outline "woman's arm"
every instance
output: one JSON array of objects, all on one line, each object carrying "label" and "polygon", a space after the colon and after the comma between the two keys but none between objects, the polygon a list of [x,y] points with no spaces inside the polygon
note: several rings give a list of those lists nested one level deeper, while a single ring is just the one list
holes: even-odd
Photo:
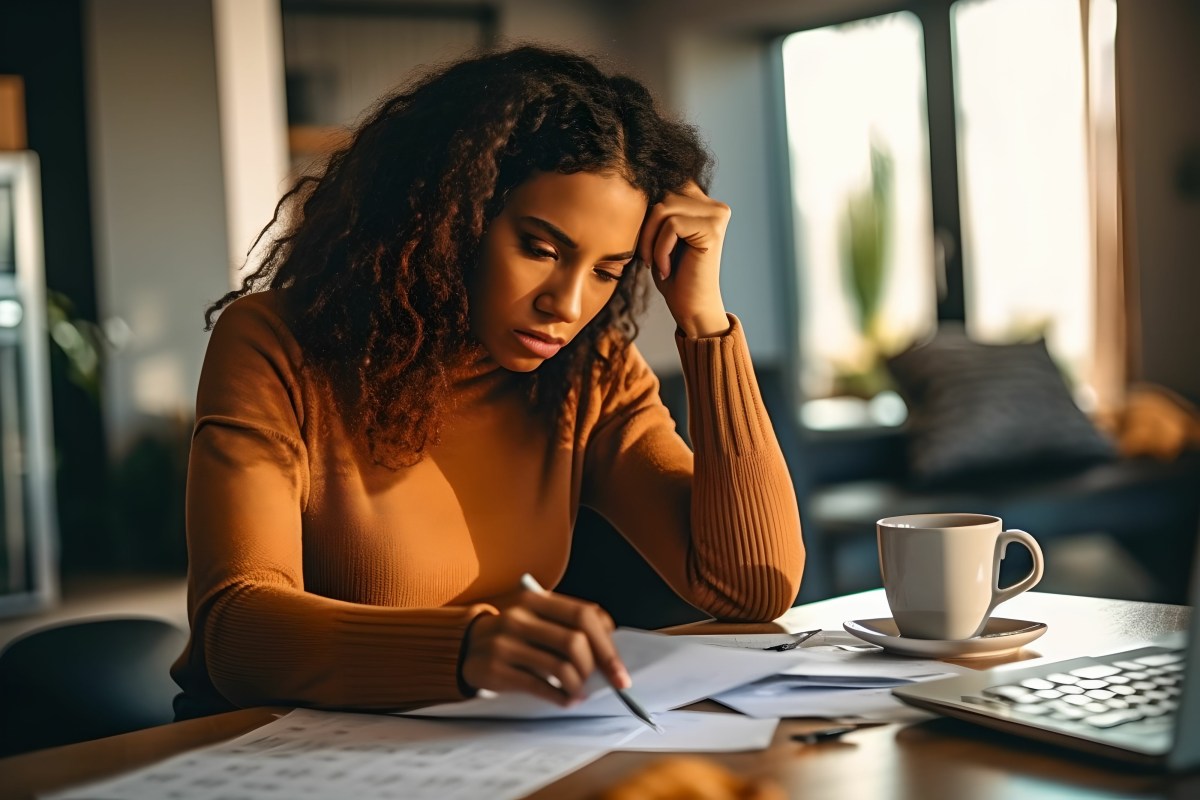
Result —
[{"label": "woman's arm", "polygon": [[804,561],[798,510],[792,482],[758,390],[740,322],[730,315],[730,330],[724,336],[696,339],[676,336],[688,389],[690,432],[695,454],[684,444],[658,394],[658,381],[635,348],[631,348],[625,368],[601,402],[587,446],[582,502],[606,516],[680,595],[699,608],[721,619],[764,621],[777,617],[789,608],[798,592]]},{"label": "woman's arm", "polygon": [[725,312],[719,281],[723,243],[732,212],[693,183],[650,208],[639,237],[638,252],[677,323],[677,342],[688,391],[691,441],[695,444],[695,459],[679,437],[658,395],[658,382],[634,349],[614,392],[608,393],[588,450],[585,500],[609,517],[680,594],[704,610],[722,618],[766,620],[779,615],[793,603],[805,561],[794,488],[759,393],[743,331],[738,320]]},{"label": "woman's arm", "polygon": [[[276,703],[355,708],[398,708],[462,698],[457,670],[465,632],[472,621],[495,610],[484,604],[439,608],[403,609],[339,601],[306,591],[301,519],[309,494],[307,453],[301,434],[305,413],[294,342],[261,298],[246,298],[227,308],[212,335],[201,380],[188,475],[187,508],[191,641],[175,672],[185,690],[208,683],[231,703],[242,706]],[[335,567],[309,564],[309,569]]]}]

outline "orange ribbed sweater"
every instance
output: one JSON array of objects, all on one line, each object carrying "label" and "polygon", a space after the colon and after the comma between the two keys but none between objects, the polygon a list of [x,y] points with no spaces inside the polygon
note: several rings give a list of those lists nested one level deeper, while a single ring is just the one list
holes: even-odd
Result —
[{"label": "orange ribbed sweater", "polygon": [[282,318],[277,295],[266,292],[241,298],[224,310],[211,335],[199,386],[187,488],[190,641],[171,672],[185,692],[177,706],[182,717],[239,706],[275,703],[337,708],[398,709],[462,698],[456,671],[465,628],[477,615],[496,611],[486,599],[513,590],[526,570],[551,588],[565,571],[577,507],[585,503],[607,517],[683,598],[719,619],[768,620],[787,610],[796,595],[804,560],[796,501],[788,472],[760,398],[740,322],[722,337],[677,340],[688,390],[694,458],[659,399],[657,380],[635,349],[618,376],[587,388],[568,410],[569,433],[560,433],[529,409],[513,376],[485,356],[456,375],[453,407],[442,428],[441,442],[416,466],[393,471],[373,464],[356,448],[324,382],[300,367],[300,348]]}]

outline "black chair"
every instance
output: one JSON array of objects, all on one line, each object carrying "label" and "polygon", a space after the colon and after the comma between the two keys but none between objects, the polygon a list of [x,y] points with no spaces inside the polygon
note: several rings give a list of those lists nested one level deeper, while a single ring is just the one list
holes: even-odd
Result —
[{"label": "black chair", "polygon": [[646,629],[655,629],[708,619],[707,615],[684,601],[649,565],[642,557],[603,516],[588,508],[581,507],[574,529],[571,553],[566,572],[554,591],[595,602],[605,609],[618,625]]},{"label": "black chair", "polygon": [[105,737],[171,722],[174,716],[171,702],[179,689],[169,676],[169,667],[182,651],[186,641],[186,633],[167,621],[145,618],[92,619],[34,630],[9,644],[0,654],[0,756]]}]

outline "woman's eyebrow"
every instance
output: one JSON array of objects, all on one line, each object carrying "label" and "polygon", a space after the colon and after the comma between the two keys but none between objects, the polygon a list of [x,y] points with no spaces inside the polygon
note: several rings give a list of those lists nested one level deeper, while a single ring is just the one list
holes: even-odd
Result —
[{"label": "woman's eyebrow", "polygon": [[[578,245],[564,231],[546,220],[532,216],[522,216],[521,220],[540,228],[552,238],[556,240],[558,244],[569,249],[578,250]],[[601,257],[598,262],[608,262],[625,261],[633,258],[635,254],[633,250]]]}]

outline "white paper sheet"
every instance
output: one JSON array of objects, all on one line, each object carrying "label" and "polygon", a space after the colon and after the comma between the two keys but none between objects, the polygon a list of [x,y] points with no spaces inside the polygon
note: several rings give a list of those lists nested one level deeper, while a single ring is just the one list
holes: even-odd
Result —
[{"label": "white paper sheet", "polygon": [[758,719],[729,713],[670,711],[657,716],[657,721],[664,730],[664,734],[656,734],[648,729],[615,749],[621,750],[677,752],[734,752],[762,750],[771,744],[779,719]]},{"label": "white paper sheet", "polygon": [[[791,643],[797,638],[791,634],[779,633],[768,634],[735,634],[677,635],[673,637],[677,640],[713,646],[763,651],[768,648]],[[800,644],[801,648],[820,638],[821,634],[816,634]]]},{"label": "white paper sheet", "polygon": [[796,685],[806,682],[811,685],[850,688],[885,688],[916,680],[925,680],[936,676],[968,672],[968,668],[935,660],[896,656],[880,652],[849,652],[827,647],[803,648],[794,663],[780,671],[780,678],[791,678]]},{"label": "white paper sheet", "polygon": [[212,800],[235,797],[241,800],[460,800],[520,798],[599,757],[647,728],[638,721],[625,718],[575,720],[488,722],[453,722],[394,718],[389,716],[298,710],[230,742],[190,752],[115,779],[54,794],[48,800]]},{"label": "white paper sheet", "polygon": [[[766,652],[704,646],[670,636],[629,629],[618,629],[614,634],[614,641],[633,680],[631,692],[638,702],[651,713],[661,713],[784,670],[797,663],[798,651]],[[630,717],[630,713],[618,699],[599,673],[591,675],[585,687],[585,700],[567,709],[524,693],[491,694],[460,702],[424,708],[409,713],[414,716],[456,718],[539,718],[613,716]]]},{"label": "white paper sheet", "polygon": [[[845,689],[818,688],[798,683],[789,684],[786,680],[768,679],[720,694],[712,699],[746,715],[759,718],[788,717],[858,717],[875,721],[905,721],[925,718],[929,715],[904,704],[893,696],[890,688]],[[947,668],[945,675],[955,674],[957,670],[951,665],[941,664]],[[913,680],[929,680],[940,676],[932,674]]]}]

